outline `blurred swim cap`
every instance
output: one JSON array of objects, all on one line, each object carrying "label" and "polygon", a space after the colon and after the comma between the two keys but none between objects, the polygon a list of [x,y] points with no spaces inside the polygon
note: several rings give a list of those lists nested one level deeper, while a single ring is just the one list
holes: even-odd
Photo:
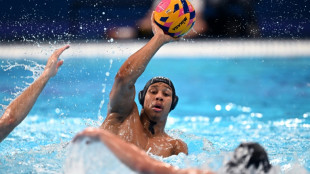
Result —
[{"label": "blurred swim cap", "polygon": [[142,106],[143,108],[144,104],[144,101],[146,93],[150,85],[154,84],[155,83],[162,82],[170,86],[172,90],[172,102],[171,106],[170,111],[174,109],[176,106],[178,102],[178,96],[176,95],[174,86],[171,80],[165,77],[159,76],[155,77],[154,77],[147,82],[144,88],[144,89],[139,92],[139,97],[138,95],[139,102]]},{"label": "blurred swim cap", "polygon": [[[247,143],[241,143],[235,150],[232,158],[226,165],[227,169],[226,172],[230,174],[234,174],[236,173],[240,174],[244,173],[241,171],[249,169],[251,167],[255,169],[256,170],[258,170],[257,173],[267,173],[271,168],[272,167],[269,161],[267,153],[263,147],[257,143],[251,142]],[[249,172],[244,172],[247,173]]]}]

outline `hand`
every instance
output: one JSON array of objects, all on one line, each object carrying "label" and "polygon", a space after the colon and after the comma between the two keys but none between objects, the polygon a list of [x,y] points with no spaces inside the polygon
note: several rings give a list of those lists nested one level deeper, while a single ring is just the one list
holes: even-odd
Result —
[{"label": "hand", "polygon": [[61,59],[60,61],[58,60],[59,56],[63,53],[63,51],[69,48],[71,46],[67,45],[65,46],[64,46],[60,48],[55,51],[54,52],[50,57],[47,62],[46,66],[43,73],[49,78],[55,76],[57,73],[58,69],[63,63],[63,62]]},{"label": "hand", "polygon": [[[86,129],[79,133],[74,137],[72,142],[74,143],[83,139],[86,137],[91,138],[93,140],[94,140],[98,141],[100,138],[100,129],[96,128],[86,128]],[[88,145],[91,142],[87,142]]]},{"label": "hand", "polygon": [[208,30],[208,26],[207,23],[203,18],[198,16],[198,13],[196,16],[196,20],[195,24],[191,30],[183,37],[185,38],[189,38],[202,37],[206,36],[206,33],[204,33]]},{"label": "hand", "polygon": [[154,16],[154,10],[152,14],[151,21],[152,29],[154,36],[156,35],[160,37],[164,43],[167,43],[172,41],[176,41],[180,39],[181,38],[174,38],[169,35],[163,33],[165,32],[155,23]]}]

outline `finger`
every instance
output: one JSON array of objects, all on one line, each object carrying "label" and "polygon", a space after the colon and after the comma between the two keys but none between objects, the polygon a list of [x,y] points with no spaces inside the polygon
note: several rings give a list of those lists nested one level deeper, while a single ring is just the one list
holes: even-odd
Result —
[{"label": "finger", "polygon": [[151,17],[151,21],[153,24],[154,20],[154,17],[155,11],[153,11]]},{"label": "finger", "polygon": [[62,67],[63,61],[64,60],[59,60],[61,61],[57,62],[57,70],[61,65]]},{"label": "finger", "polygon": [[93,127],[89,127],[87,128],[82,132],[93,132],[97,130],[101,130],[100,129]]},{"label": "finger", "polygon": [[72,141],[73,143],[81,139],[81,135],[82,137],[81,133],[78,133],[73,139]]},{"label": "finger", "polygon": [[58,49],[53,53],[57,55],[55,56],[58,57],[62,54],[64,50],[68,49],[70,46],[71,45],[66,45]]},{"label": "finger", "polygon": [[183,36],[181,37],[174,38],[173,36],[173,40],[175,41],[178,41],[183,39]]},{"label": "finger", "polygon": [[87,136],[87,132],[85,130],[76,134],[72,141],[73,143],[77,141],[79,141],[86,137]]},{"label": "finger", "polygon": [[152,33],[155,34],[156,32],[155,28],[154,24],[155,26],[154,19],[154,12],[153,10],[151,17],[151,25]]}]

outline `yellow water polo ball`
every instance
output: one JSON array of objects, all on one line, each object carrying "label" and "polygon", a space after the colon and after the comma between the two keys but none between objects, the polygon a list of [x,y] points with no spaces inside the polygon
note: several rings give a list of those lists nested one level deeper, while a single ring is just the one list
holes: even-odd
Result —
[{"label": "yellow water polo ball", "polygon": [[188,0],[162,0],[156,7],[156,8],[154,12],[154,19],[156,24],[167,34],[175,38],[183,36],[190,31],[190,30],[194,25],[196,20],[194,7],[192,5]]}]

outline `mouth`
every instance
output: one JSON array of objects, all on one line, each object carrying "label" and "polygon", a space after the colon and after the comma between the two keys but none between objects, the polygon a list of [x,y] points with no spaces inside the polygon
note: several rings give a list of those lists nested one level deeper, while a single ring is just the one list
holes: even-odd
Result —
[{"label": "mouth", "polygon": [[152,110],[156,112],[161,112],[163,109],[162,105],[158,104],[156,104],[152,106]]}]

